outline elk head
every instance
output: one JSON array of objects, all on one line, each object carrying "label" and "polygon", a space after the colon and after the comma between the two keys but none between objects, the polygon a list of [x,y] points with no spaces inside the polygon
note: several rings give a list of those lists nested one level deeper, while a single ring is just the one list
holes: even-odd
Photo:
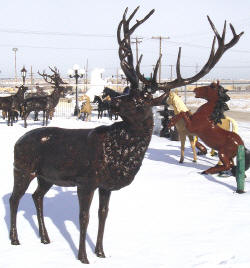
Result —
[{"label": "elk head", "polygon": [[[137,117],[146,117],[148,113],[146,111],[153,106],[162,105],[164,101],[168,96],[171,89],[172,89],[193,83],[197,81],[208,73],[216,64],[227,50],[235,45],[239,40],[243,32],[236,34],[234,27],[230,24],[231,32],[232,30],[233,38],[225,45],[226,25],[226,21],[225,21],[222,35],[219,34],[209,16],[206,16],[215,35],[212,44],[211,52],[207,61],[198,73],[191,77],[186,78],[182,78],[180,69],[181,47],[179,50],[176,66],[176,72],[177,78],[173,81],[161,83],[156,83],[157,73],[161,57],[158,60],[153,74],[150,79],[146,79],[140,72],[140,64],[143,56],[141,55],[136,67],[134,69],[130,37],[138,26],[148,19],[154,12],[152,9],[142,20],[136,20],[136,23],[132,27],[128,27],[130,22],[139,8],[138,6],[126,20],[127,11],[127,7],[124,13],[121,21],[118,26],[117,33],[117,38],[119,46],[119,55],[121,67],[128,80],[130,83],[130,95],[115,98],[111,106],[123,119],[132,116],[132,120],[137,120]],[[162,91],[165,93],[156,99],[152,95],[157,91]],[[139,81],[143,82],[143,89],[139,91]],[[218,44],[216,51],[215,49],[215,45],[216,39]],[[123,28],[123,37],[121,37],[121,32]]]},{"label": "elk head", "polygon": [[38,70],[38,74],[43,77],[46,82],[53,85],[52,87],[59,90],[61,93],[64,89],[65,88],[60,85],[62,84],[66,84],[62,79],[60,76],[59,70],[55,67],[53,68],[49,67],[52,73],[52,75],[48,75],[44,70],[43,73],[40,73]]},{"label": "elk head", "polygon": [[[122,19],[118,26],[117,33],[117,38],[119,46],[119,55],[121,67],[127,79],[130,83],[130,89],[129,94],[114,98],[111,102],[111,109],[122,117],[124,121],[128,121],[135,124],[143,121],[152,115],[151,107],[163,104],[164,99],[166,99],[169,92],[165,92],[162,96],[154,99],[152,93],[143,89],[144,90],[139,90],[139,78],[138,70],[134,68],[130,37],[137,27],[147,20],[154,12],[152,9],[142,20],[137,20],[135,24],[131,28],[129,25],[130,22],[139,8],[138,6],[129,17],[130,18],[126,19],[128,9],[127,7],[125,11]],[[157,85],[156,78],[159,65],[159,60],[158,60],[152,79],[149,81],[152,87]],[[123,29],[123,37],[120,35]]]}]

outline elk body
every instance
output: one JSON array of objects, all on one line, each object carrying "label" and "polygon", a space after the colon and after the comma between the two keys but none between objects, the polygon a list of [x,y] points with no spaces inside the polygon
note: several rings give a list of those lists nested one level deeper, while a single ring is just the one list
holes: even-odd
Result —
[{"label": "elk body", "polygon": [[[85,246],[86,232],[89,219],[89,210],[95,189],[99,189],[99,223],[97,239],[95,250],[96,256],[105,257],[103,249],[103,242],[104,228],[107,215],[110,196],[112,191],[120,189],[130,184],[139,170],[152,135],[153,121],[152,106],[165,104],[170,89],[186,83],[186,80],[180,81],[180,73],[176,80],[169,83],[158,84],[156,80],[160,59],[156,64],[152,78],[148,80],[141,74],[139,66],[141,58],[135,70],[133,63],[133,57],[130,42],[130,37],[138,26],[146,20],[153,14],[153,10],[141,20],[137,20],[135,25],[129,29],[129,23],[138,9],[137,7],[127,20],[126,18],[127,8],[117,29],[117,37],[119,45],[119,56],[121,63],[121,67],[130,84],[129,94],[111,99],[111,108],[114,113],[118,113],[122,120],[109,126],[102,126],[91,129],[65,129],[52,127],[36,129],[28,132],[16,142],[14,150],[14,186],[10,201],[11,220],[10,235],[11,243],[15,245],[19,244],[16,226],[16,217],[19,202],[33,178],[37,177],[38,185],[33,197],[37,212],[41,242],[46,244],[50,242],[43,218],[43,198],[47,191],[55,184],[61,186],[76,186],[79,202],[80,240],[79,244],[78,259],[84,263],[88,263]],[[154,98],[152,94],[160,89],[165,91],[160,97]],[[139,79],[146,85],[143,90],[139,91]],[[121,29],[123,30],[125,36],[121,39]],[[181,59],[179,54],[178,61]]]},{"label": "elk body", "polygon": [[13,95],[4,97],[0,97],[0,108],[7,117],[7,124],[13,126],[13,122],[15,121],[15,115],[16,115],[15,111],[20,109],[20,105],[22,102],[24,98],[24,94],[28,88],[23,86],[21,86],[19,87],[17,92]]},{"label": "elk body", "polygon": [[60,84],[64,84],[64,83],[60,77],[58,70],[56,68],[54,69],[50,68],[50,69],[53,73],[53,75],[48,75],[43,72],[43,74],[38,73],[44,78],[47,83],[53,84],[54,89],[51,95],[45,96],[41,96],[31,97],[24,100],[22,104],[22,116],[24,120],[24,126],[26,129],[27,125],[27,118],[31,111],[34,111],[38,118],[38,112],[41,111],[43,112],[43,126],[48,124],[48,120],[51,114],[53,114],[54,110],[58,103],[62,92],[64,91],[64,87],[60,86]]}]

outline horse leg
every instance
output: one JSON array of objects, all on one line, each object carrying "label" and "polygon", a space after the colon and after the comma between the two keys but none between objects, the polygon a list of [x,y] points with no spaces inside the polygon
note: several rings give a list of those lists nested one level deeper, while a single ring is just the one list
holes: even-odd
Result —
[{"label": "horse leg", "polygon": [[31,181],[30,175],[15,168],[14,171],[14,185],[12,194],[9,200],[10,206],[10,215],[11,220],[10,227],[10,236],[11,244],[14,245],[18,245],[21,243],[19,243],[16,225],[17,211],[20,200],[24,194],[28,187]]},{"label": "horse leg", "polygon": [[45,111],[45,126],[49,125],[48,124],[49,115],[49,111]]},{"label": "horse leg", "polygon": [[218,164],[214,167],[210,168],[207,170],[202,172],[202,174],[213,174],[228,170],[230,170],[233,166],[234,165],[232,159],[229,159],[224,153],[220,152],[218,152],[218,156],[222,163],[222,165],[218,165]]},{"label": "horse leg", "polygon": [[194,157],[193,162],[195,162],[197,161],[197,154],[195,149],[195,145],[194,138],[192,135],[188,135],[188,136],[191,146],[193,153],[193,159]]},{"label": "horse leg", "polygon": [[181,143],[181,154],[180,158],[179,163],[183,163],[184,159],[184,153],[185,147],[186,135],[183,133],[179,133],[179,135]]},{"label": "horse leg", "polygon": [[80,185],[77,189],[79,204],[80,213],[79,211],[80,234],[80,239],[79,244],[78,259],[83,263],[89,264],[87,263],[89,263],[86,252],[86,233],[89,220],[89,211],[94,192],[94,190],[86,189],[86,187],[80,187]]},{"label": "horse leg", "polygon": [[42,124],[44,127],[45,123],[45,111],[43,111],[43,124]]},{"label": "horse leg", "polygon": [[11,116],[10,111],[8,111],[8,118],[7,123],[8,127],[10,124],[10,120]]},{"label": "horse leg", "polygon": [[36,208],[38,221],[39,227],[39,232],[41,239],[41,243],[47,244],[50,243],[50,240],[45,226],[43,212],[43,200],[44,196],[52,186],[53,184],[46,181],[40,177],[38,176],[37,178],[38,182],[38,186],[36,190],[33,194],[32,197]]},{"label": "horse leg", "polygon": [[111,192],[112,191],[109,191],[102,189],[99,188],[99,209],[98,214],[99,220],[98,233],[96,245],[95,250],[95,252],[98,257],[102,257],[105,258],[105,255],[103,249],[103,239],[105,224],[108,213],[109,208],[108,208]]}]

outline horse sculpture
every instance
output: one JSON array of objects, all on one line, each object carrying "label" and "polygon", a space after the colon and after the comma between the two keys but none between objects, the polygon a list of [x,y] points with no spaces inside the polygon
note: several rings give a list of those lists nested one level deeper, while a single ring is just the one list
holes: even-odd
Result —
[{"label": "horse sculpture", "polygon": [[91,116],[92,108],[91,104],[90,103],[90,98],[86,95],[84,95],[81,100],[83,101],[82,108],[81,106],[80,112],[78,118],[83,120],[84,121],[89,121]]},{"label": "horse sculpture", "polygon": [[106,101],[101,99],[101,97],[100,97],[96,95],[95,94],[93,102],[96,103],[98,103],[98,119],[101,118],[102,118],[104,112],[107,111],[109,118],[110,116],[110,101]]},{"label": "horse sculpture", "polygon": [[[175,125],[177,129],[180,138],[181,144],[181,154],[179,162],[183,164],[184,158],[184,154],[186,137],[188,136],[193,153],[193,162],[197,162],[197,155],[195,147],[197,147],[201,152],[205,152],[203,146],[197,141],[199,140],[195,140],[194,135],[188,131],[183,120],[179,120]],[[169,96],[167,100],[167,104],[172,106],[174,109],[174,114],[176,115],[180,113],[180,112],[184,112],[188,111],[188,109],[180,97],[174,92],[170,92]]]},{"label": "horse sculpture", "polygon": [[115,97],[122,96],[120,95],[125,95],[129,94],[129,87],[125,87],[123,91],[124,92],[118,92],[110,88],[106,87],[105,87],[103,91],[102,99],[103,97],[103,99],[108,96],[110,96],[111,99]]},{"label": "horse sculpture", "polygon": [[[118,92],[110,88],[106,87],[104,88],[102,96],[102,99],[106,99],[108,97],[112,99],[116,97],[129,94],[130,89],[129,88],[128,86],[124,88],[123,92]],[[115,119],[116,120],[118,119],[118,115],[116,114],[114,114]],[[110,115],[110,119],[112,120],[113,115],[111,112]]]},{"label": "horse sculpture", "polygon": [[[226,117],[221,119],[221,123],[218,123],[218,126],[226,130],[230,130],[236,133],[238,133],[238,125],[236,121],[232,118],[227,116],[224,116]],[[213,148],[210,153],[211,155],[212,156],[218,155],[217,154]],[[219,163],[221,163],[220,160]]]},{"label": "horse sculpture", "polygon": [[[216,124],[221,123],[221,119],[224,118],[224,111],[229,109],[226,103],[230,98],[226,93],[227,91],[218,83],[212,83],[211,85],[207,86],[198,87],[194,89],[195,97],[207,100],[207,102],[198,108],[198,109],[193,115],[188,111],[180,113],[170,120],[169,126],[173,126],[182,119],[185,123],[186,128],[192,133],[196,135],[206,144],[210,147],[218,151],[218,156],[223,165],[217,165],[202,172],[202,174],[213,174],[218,173],[232,169],[232,173],[235,174],[235,167],[233,159],[237,154],[238,146],[244,144],[240,136],[233,132],[223,129]],[[245,171],[250,167],[250,151],[245,149],[246,156]]]},{"label": "horse sculpture", "polygon": [[[141,57],[134,69],[130,37],[138,26],[144,22],[153,14],[154,10],[150,11],[142,20],[137,20],[133,27],[129,27],[129,24],[139,7],[126,19],[127,8],[118,26],[117,33],[119,48],[119,56],[122,70],[130,83],[130,94],[113,98],[111,105],[112,110],[118,113],[122,120],[111,125],[88,129],[65,129],[52,127],[35,129],[28,132],[17,141],[14,148],[14,186],[10,201],[11,222],[10,227],[10,238],[13,245],[19,244],[16,226],[16,218],[19,201],[24,194],[33,178],[38,177],[38,187],[33,195],[33,199],[36,206],[41,242],[46,244],[50,242],[43,218],[43,197],[53,184],[64,186],[77,186],[77,191],[79,202],[80,239],[78,257],[81,262],[88,263],[85,244],[86,234],[89,218],[89,210],[94,192],[98,187],[99,191],[99,225],[95,253],[100,257],[105,257],[103,246],[103,239],[105,223],[108,212],[108,208],[111,191],[120,189],[130,184],[139,170],[151,139],[154,124],[153,119],[152,106],[163,105],[171,89],[197,80],[207,73],[215,64],[223,53],[220,44],[215,58],[210,57],[205,66],[206,72],[202,68],[199,74],[187,79],[181,79],[179,73],[176,79],[170,82],[160,84],[156,82],[160,59],[157,61],[152,78],[148,81],[140,72]],[[148,87],[152,88],[149,93],[147,90],[139,90],[139,79]],[[158,90],[165,91],[161,96],[154,98],[152,93]],[[180,66],[180,52],[177,63],[177,70]],[[123,37],[120,36],[123,29]]]},{"label": "horse sculpture", "polygon": [[[179,134],[179,135],[181,142],[181,156],[179,161],[181,164],[184,160],[184,155],[186,136],[189,138],[191,146],[193,153],[194,160],[192,161],[196,162],[197,160],[197,156],[196,152],[195,147],[199,150],[198,153],[200,155],[205,154],[207,153],[207,149],[199,142],[197,136],[194,135],[188,131],[183,120],[179,120],[175,125]],[[169,96],[167,100],[167,104],[172,106],[174,109],[174,114],[176,115],[180,113],[181,112],[186,112],[189,110],[188,109],[183,101],[178,95],[178,94],[174,92],[170,92]],[[237,133],[237,129],[238,129],[236,121],[230,117],[224,116],[226,117],[221,119],[221,123],[218,123],[218,126],[226,130],[230,130],[232,124],[232,131]],[[215,150],[213,149],[212,148],[211,155],[215,155]]]}]

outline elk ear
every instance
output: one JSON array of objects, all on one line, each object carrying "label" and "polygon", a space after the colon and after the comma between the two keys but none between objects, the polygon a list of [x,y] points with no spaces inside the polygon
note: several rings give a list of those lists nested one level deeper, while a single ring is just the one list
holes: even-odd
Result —
[{"label": "elk ear", "polygon": [[151,106],[156,106],[165,105],[168,97],[169,95],[169,91],[166,92],[162,95],[159,97],[151,100]]}]

